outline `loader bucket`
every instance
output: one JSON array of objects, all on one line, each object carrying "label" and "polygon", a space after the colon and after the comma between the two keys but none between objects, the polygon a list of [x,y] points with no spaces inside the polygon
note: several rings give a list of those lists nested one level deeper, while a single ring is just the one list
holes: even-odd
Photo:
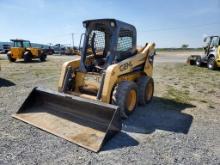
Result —
[{"label": "loader bucket", "polygon": [[95,152],[99,151],[104,143],[114,135],[121,130],[121,120],[119,112],[118,107],[100,102],[82,98],[75,96],[60,93],[40,88],[34,88],[18,111],[13,117],[35,126],[41,129],[63,138]]}]

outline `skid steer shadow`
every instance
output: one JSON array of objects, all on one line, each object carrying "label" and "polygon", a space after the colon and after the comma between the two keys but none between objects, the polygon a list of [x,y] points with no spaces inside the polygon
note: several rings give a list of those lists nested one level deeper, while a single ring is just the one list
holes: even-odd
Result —
[{"label": "skid steer shadow", "polygon": [[8,87],[16,85],[16,84],[8,80],[1,78],[0,79],[0,87]]},{"label": "skid steer shadow", "polygon": [[126,120],[124,121],[123,126],[123,130],[129,132],[144,133],[148,134],[153,132],[156,130],[162,130],[174,132],[187,134],[189,130],[193,120],[193,117],[190,115],[182,112],[183,110],[187,108],[191,108],[195,107],[194,105],[183,103],[177,102],[173,100],[158,97],[154,97],[151,103],[147,105],[142,107],[138,107],[134,113]]},{"label": "skid steer shadow", "polygon": [[106,143],[102,149],[102,151],[113,150],[119,148],[129,147],[133,146],[137,146],[139,143],[139,142],[127,134],[128,133],[123,132],[119,132],[118,134]]},{"label": "skid steer shadow", "polygon": [[22,61],[16,61],[16,63],[24,64],[37,63],[43,63],[39,60],[33,60],[28,62]]}]

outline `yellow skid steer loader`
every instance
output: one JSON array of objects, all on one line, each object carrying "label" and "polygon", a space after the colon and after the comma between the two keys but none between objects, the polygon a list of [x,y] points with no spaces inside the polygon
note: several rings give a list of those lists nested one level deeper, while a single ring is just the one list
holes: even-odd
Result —
[{"label": "yellow skid steer loader", "polygon": [[[155,53],[155,43],[146,44],[142,49],[137,50],[136,45],[136,30],[134,26],[114,19],[99,19],[97,20],[88,20],[83,22],[83,25],[86,29],[83,40],[83,46],[81,54],[78,58],[63,64],[58,88],[58,92],[51,91],[39,88],[34,88],[14,117],[79,145],[93,151],[97,152],[101,149],[102,145],[114,135],[121,130],[122,123],[121,118],[127,118],[135,109],[137,105],[144,105],[150,102],[153,96],[154,88],[154,82],[152,78],[153,65],[153,61]],[[88,53],[87,49],[91,49],[92,54]]]}]

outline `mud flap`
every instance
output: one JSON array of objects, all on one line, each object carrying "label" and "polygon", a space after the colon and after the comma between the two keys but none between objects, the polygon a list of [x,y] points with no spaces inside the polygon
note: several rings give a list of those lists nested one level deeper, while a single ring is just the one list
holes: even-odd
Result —
[{"label": "mud flap", "polygon": [[69,141],[79,145],[95,152],[98,152],[106,141],[108,140],[114,135],[121,130],[121,126],[122,126],[120,114],[117,106],[112,105],[103,103],[99,101],[95,101],[61,93],[43,89],[41,88],[34,88],[18,111],[13,117],[35,126],[41,129],[63,138]]}]

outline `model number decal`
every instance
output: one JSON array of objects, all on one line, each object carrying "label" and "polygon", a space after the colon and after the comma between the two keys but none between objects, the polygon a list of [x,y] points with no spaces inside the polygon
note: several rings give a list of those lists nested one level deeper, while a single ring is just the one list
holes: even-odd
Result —
[{"label": "model number decal", "polygon": [[133,66],[131,60],[130,62],[123,64],[119,67],[120,71],[124,71],[128,69],[128,68]]}]

